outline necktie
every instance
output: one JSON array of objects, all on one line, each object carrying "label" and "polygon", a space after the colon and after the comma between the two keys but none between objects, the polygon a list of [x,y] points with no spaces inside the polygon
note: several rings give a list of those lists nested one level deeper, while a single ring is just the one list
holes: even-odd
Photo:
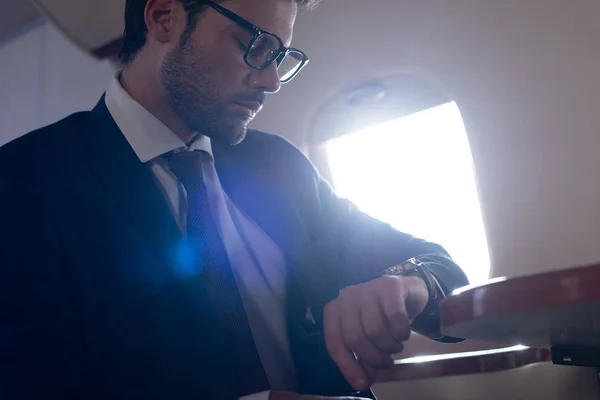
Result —
[{"label": "necktie", "polygon": [[[208,296],[212,314],[217,316],[219,327],[207,327],[207,329],[220,329],[219,333],[233,354],[230,375],[239,397],[264,391],[270,388],[253,340],[251,331],[231,266],[223,242],[220,237],[211,213],[207,192],[202,173],[202,162],[212,162],[212,158],[209,154],[199,151],[177,153],[170,156],[169,163],[171,170],[180,180],[186,189],[188,206],[187,225],[188,236],[200,258],[202,265],[200,276],[200,284]],[[203,360],[199,362],[210,362],[210,360]]]}]

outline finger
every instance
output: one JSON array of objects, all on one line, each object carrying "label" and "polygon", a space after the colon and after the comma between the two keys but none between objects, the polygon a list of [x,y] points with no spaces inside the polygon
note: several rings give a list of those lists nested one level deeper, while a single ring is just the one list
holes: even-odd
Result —
[{"label": "finger", "polygon": [[362,391],[368,389],[369,385],[369,381],[367,375],[349,347],[346,344],[341,329],[341,318],[338,306],[338,301],[334,300],[327,305],[324,310],[324,332],[327,350],[347,381],[353,386],[355,390]]},{"label": "finger", "polygon": [[381,307],[389,325],[390,326],[392,335],[398,340],[402,342],[406,341],[410,338],[411,332],[411,323],[407,315],[405,303],[406,292],[402,290],[389,290],[380,300]]},{"label": "finger", "polygon": [[370,365],[366,363],[362,362],[361,361],[361,365],[367,376],[369,381],[369,386],[370,386],[375,382],[375,378],[376,376],[374,368]]},{"label": "finger", "polygon": [[[400,353],[404,348],[402,341],[397,338],[390,325],[378,298],[371,297],[361,306],[361,313],[364,332],[371,342],[380,350],[388,354]],[[387,296],[387,293],[382,293],[381,296]]]},{"label": "finger", "polygon": [[388,354],[376,347],[367,336],[364,330],[362,320],[363,316],[361,310],[358,306],[348,302],[345,307],[341,310],[341,327],[346,345],[350,347],[361,361],[369,364],[375,368],[382,368],[390,366],[393,362]]}]

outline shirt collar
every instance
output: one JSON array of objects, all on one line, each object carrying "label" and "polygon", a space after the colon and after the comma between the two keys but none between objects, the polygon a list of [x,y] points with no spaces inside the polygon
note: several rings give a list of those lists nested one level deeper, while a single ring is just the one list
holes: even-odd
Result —
[{"label": "shirt collar", "polygon": [[197,150],[205,151],[212,156],[212,148],[210,138],[200,135],[188,146],[173,132],[163,123],[129,95],[119,82],[120,72],[113,77],[106,91],[105,100],[106,105],[112,117],[141,162],[145,163],[174,150],[192,151]]}]

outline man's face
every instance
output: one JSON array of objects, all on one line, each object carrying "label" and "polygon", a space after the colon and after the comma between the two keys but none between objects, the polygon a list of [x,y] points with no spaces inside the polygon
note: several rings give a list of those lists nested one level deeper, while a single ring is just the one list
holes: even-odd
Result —
[{"label": "man's face", "polygon": [[[263,70],[256,70],[249,67],[243,59],[245,49],[253,34],[211,8],[207,8],[203,13],[195,29],[183,44],[179,43],[166,55],[160,70],[160,78],[168,104],[189,129],[207,136],[212,139],[235,145],[244,139],[248,124],[260,109],[267,93],[273,93],[279,90],[280,84],[275,63]],[[259,27],[278,35],[287,47],[290,43],[297,10],[295,2],[288,0],[232,0],[220,4]],[[184,25],[178,29],[185,31],[186,18],[179,18],[177,23]]]}]

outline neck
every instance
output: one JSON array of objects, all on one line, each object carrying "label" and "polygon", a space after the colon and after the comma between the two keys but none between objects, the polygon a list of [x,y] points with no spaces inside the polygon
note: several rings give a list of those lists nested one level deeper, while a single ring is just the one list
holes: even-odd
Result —
[{"label": "neck", "polygon": [[143,68],[143,66],[152,66],[151,61],[144,64],[144,60],[140,60],[137,58],[121,72],[120,82],[124,89],[131,97],[162,122],[185,143],[189,143],[195,137],[195,133],[186,127],[184,123],[180,120],[167,103],[166,98],[159,79],[158,68]]}]

